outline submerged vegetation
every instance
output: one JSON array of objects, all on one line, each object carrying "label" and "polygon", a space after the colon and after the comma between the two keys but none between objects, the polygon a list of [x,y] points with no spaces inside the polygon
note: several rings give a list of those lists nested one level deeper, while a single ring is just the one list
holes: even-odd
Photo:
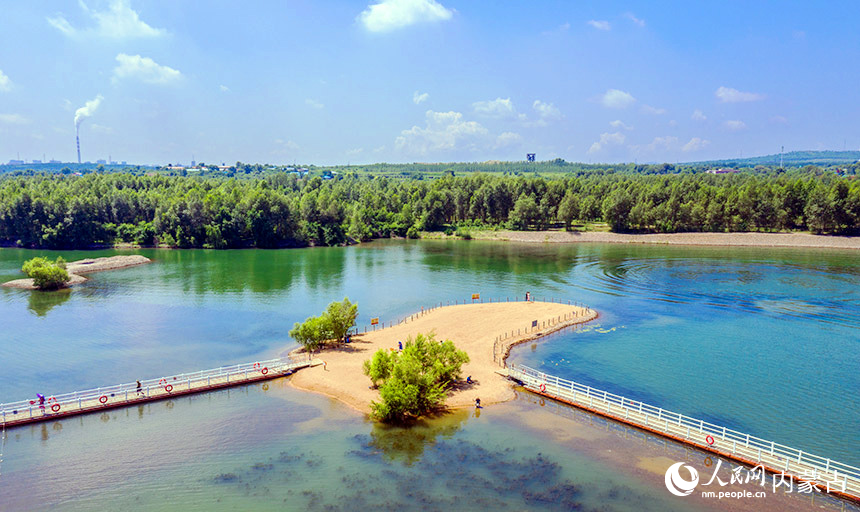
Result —
[{"label": "submerged vegetation", "polygon": [[380,349],[374,355],[372,359],[364,362],[364,372],[380,390],[381,402],[371,402],[372,415],[377,419],[388,422],[402,422],[425,414],[437,408],[444,400],[447,390],[460,376],[462,364],[469,362],[469,358],[466,352],[457,349],[449,339],[438,343],[432,334],[418,334],[414,339],[410,337],[403,345],[402,351],[397,352]]},{"label": "submerged vegetation", "polygon": [[808,230],[828,234],[855,234],[860,232],[860,182],[851,174],[857,171],[853,166],[841,176],[817,168],[717,175],[684,172],[676,175],[673,165],[649,173],[597,171],[551,177],[473,173],[463,176],[446,175],[434,180],[374,178],[353,173],[310,177],[294,173],[273,173],[254,179],[147,176],[124,174],[56,175],[0,178],[0,243],[28,247],[53,248],[82,248],[123,243],[188,248],[283,247],[313,245],[337,245],[383,237],[418,237],[422,231],[451,231],[470,236],[471,229],[504,228],[527,230],[571,227],[574,223],[603,221],[615,231],[655,232]]}]

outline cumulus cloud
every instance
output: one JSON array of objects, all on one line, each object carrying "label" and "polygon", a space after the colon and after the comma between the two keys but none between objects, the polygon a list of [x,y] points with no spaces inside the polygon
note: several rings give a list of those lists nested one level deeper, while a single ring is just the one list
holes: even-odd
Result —
[{"label": "cumulus cloud", "polygon": [[177,82],[182,78],[182,74],[178,70],[165,66],[160,65],[150,58],[139,55],[129,55],[122,53],[117,55],[116,59],[119,64],[114,68],[112,80],[115,83],[126,78],[138,80],[149,84],[162,85],[166,85]]},{"label": "cumulus cloud", "polygon": [[733,88],[721,86],[716,90],[715,95],[721,102],[728,103],[750,102],[762,100],[766,97],[761,94],[749,92],[743,92]]},{"label": "cumulus cloud", "polygon": [[635,24],[641,27],[645,27],[645,21],[636,17],[632,12],[628,12],[624,15]]},{"label": "cumulus cloud", "polygon": [[608,31],[612,28],[609,22],[604,20],[590,20],[586,23],[594,28],[600,30]]},{"label": "cumulus cloud", "polygon": [[673,136],[669,136],[659,137],[660,136],[654,138],[652,142],[642,148],[647,151],[654,152],[660,150],[666,151],[670,150],[678,144],[678,138]]},{"label": "cumulus cloud", "polygon": [[632,105],[636,100],[630,93],[616,89],[609,89],[603,95],[600,100],[603,105],[609,108],[622,109]]},{"label": "cumulus cloud", "polygon": [[516,110],[510,98],[503,99],[498,97],[497,99],[488,101],[481,101],[473,103],[473,108],[476,113],[487,116],[492,117],[504,118],[516,116]]},{"label": "cumulus cloud", "polygon": [[734,131],[742,130],[747,128],[747,125],[743,121],[737,120],[728,120],[723,123],[724,128]]},{"label": "cumulus cloud", "polygon": [[318,109],[323,109],[325,105],[317,100],[311,99],[310,98],[305,100],[305,104],[313,108]]},{"label": "cumulus cloud", "polygon": [[598,153],[611,146],[616,146],[624,143],[627,137],[622,133],[616,132],[614,133],[605,133],[601,134],[600,139],[592,144],[587,153],[592,154]]},{"label": "cumulus cloud", "polygon": [[387,32],[415,24],[444,21],[450,19],[453,15],[454,11],[446,8],[435,0],[382,0],[377,3],[370,5],[358,16],[357,20],[370,32]]},{"label": "cumulus cloud", "polygon": [[220,91],[223,92],[229,92],[231,91],[229,87],[223,84],[219,86]]},{"label": "cumulus cloud", "polygon": [[429,93],[419,93],[419,91],[415,91],[413,95],[413,102],[417,105],[429,99]]},{"label": "cumulus cloud", "polygon": [[117,38],[135,38],[156,37],[164,35],[166,31],[152,27],[140,19],[138,13],[131,8],[128,0],[113,0],[109,5],[107,10],[102,11],[89,9],[83,1],[79,2],[80,7],[95,21],[95,26],[80,30],[72,26],[61,13],[47,19],[48,23],[64,34],[71,37],[80,34],[90,34],[104,37]]},{"label": "cumulus cloud", "polygon": [[425,115],[425,127],[414,126],[410,129],[402,131],[395,141],[395,149],[412,154],[425,155],[430,152],[469,149],[476,149],[478,144],[486,139],[488,132],[481,124],[474,121],[464,121],[462,113],[453,111],[445,112],[436,112],[429,109]]},{"label": "cumulus cloud", "polygon": [[522,141],[522,137],[518,134],[513,132],[505,132],[496,137],[494,148],[496,149],[508,147],[513,146],[518,144]]},{"label": "cumulus cloud", "polygon": [[542,120],[553,120],[562,118],[562,115],[560,111],[554,104],[541,101],[542,100],[535,100],[532,107],[538,114]]},{"label": "cumulus cloud", "polygon": [[622,121],[620,120],[610,121],[610,126],[616,129],[620,128],[628,131],[633,129],[633,127],[628,125]]},{"label": "cumulus cloud", "polygon": [[646,114],[657,115],[662,115],[666,113],[666,109],[654,107],[646,104],[643,104],[640,111]]},{"label": "cumulus cloud", "polygon": [[702,139],[698,137],[694,137],[681,148],[683,152],[693,152],[701,150],[710,145],[710,140]]},{"label": "cumulus cloud", "polygon": [[351,157],[360,155],[364,150],[364,148],[354,148],[346,151],[346,155]]},{"label": "cumulus cloud", "polygon": [[0,114],[0,123],[7,124],[18,125],[29,124],[31,120],[19,114]]},{"label": "cumulus cloud", "polygon": [[11,79],[0,70],[0,92],[6,92],[11,91],[12,85]]},{"label": "cumulus cloud", "polygon": [[707,118],[703,113],[701,110],[695,109],[691,116],[691,120],[702,121],[707,120]]}]

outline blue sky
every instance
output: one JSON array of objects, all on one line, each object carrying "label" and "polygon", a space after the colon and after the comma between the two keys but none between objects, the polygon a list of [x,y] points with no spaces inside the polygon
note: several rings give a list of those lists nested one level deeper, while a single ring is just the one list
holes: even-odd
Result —
[{"label": "blue sky", "polygon": [[522,160],[526,152],[536,152],[539,160],[557,158],[588,162],[674,162],[756,155],[807,149],[859,149],[860,37],[857,30],[860,8],[856,2],[626,2],[397,0],[236,2],[232,1],[50,0],[5,4],[0,19],[0,162],[15,158],[75,161],[75,119],[78,114],[83,160],[112,159],[137,163],[226,162],[341,164],[345,163]]}]

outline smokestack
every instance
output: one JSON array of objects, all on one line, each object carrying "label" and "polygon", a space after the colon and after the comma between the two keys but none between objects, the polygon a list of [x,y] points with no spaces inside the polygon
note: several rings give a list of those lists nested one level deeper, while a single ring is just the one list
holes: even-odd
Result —
[{"label": "smokestack", "polygon": [[100,94],[92,100],[85,102],[84,106],[76,110],[74,119],[76,130],[76,138],[78,158],[78,163],[81,163],[79,133],[80,124],[88,117],[92,116],[96,109],[98,108],[103,98]]}]

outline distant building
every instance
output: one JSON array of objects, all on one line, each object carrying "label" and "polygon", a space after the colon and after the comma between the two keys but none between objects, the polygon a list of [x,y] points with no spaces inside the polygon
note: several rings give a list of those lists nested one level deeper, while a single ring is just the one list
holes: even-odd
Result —
[{"label": "distant building", "polygon": [[11,159],[9,162],[10,165],[20,164],[24,164],[25,163],[24,160]]},{"label": "distant building", "polygon": [[100,164],[107,164],[108,162],[104,159],[99,159],[95,161],[97,162],[95,163]]},{"label": "distant building", "polygon": [[729,168],[722,168],[718,169],[710,169],[705,172],[708,174],[733,174],[739,172],[735,169]]},{"label": "distant building", "polygon": [[63,162],[60,161],[55,159],[51,159],[50,161],[49,159],[49,163],[54,164],[58,164]]},{"label": "distant building", "polygon": [[42,160],[34,160],[36,159],[32,160],[32,163],[35,164],[41,164],[42,162]]}]

